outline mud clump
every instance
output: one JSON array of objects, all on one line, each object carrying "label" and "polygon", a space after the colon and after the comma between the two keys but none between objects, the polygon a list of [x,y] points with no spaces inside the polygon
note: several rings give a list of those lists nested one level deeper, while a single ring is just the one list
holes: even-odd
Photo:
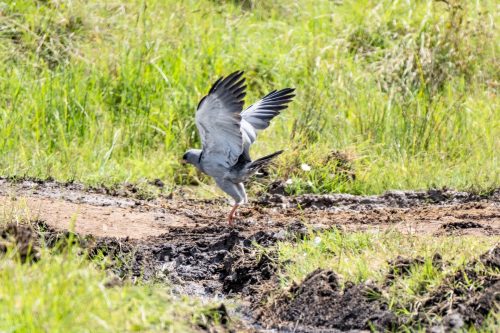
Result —
[{"label": "mud clump", "polygon": [[36,234],[36,238],[45,246],[52,249],[61,249],[65,248],[69,246],[75,245],[79,246],[83,248],[88,248],[88,240],[93,240],[93,236],[81,236],[73,232],[65,230],[66,231],[57,230],[53,228],[43,221],[38,221],[32,222],[33,230]]},{"label": "mud clump", "polygon": [[198,315],[195,319],[196,325],[203,330],[207,332],[212,332],[217,333],[215,326],[220,325],[226,329],[230,321],[230,317],[227,310],[226,306],[222,302],[219,306],[210,308],[205,310],[202,314]]},{"label": "mud clump", "polygon": [[167,256],[167,261],[169,268],[169,275],[178,277],[180,281],[201,281],[207,293],[221,292],[226,294],[248,292],[249,287],[271,278],[276,270],[272,261],[265,255],[260,255],[255,246],[268,247],[273,245],[277,240],[274,233],[261,231],[249,237],[245,237],[237,231],[232,231],[227,233],[217,234],[207,237],[203,234],[191,244],[184,245],[178,244],[165,247],[154,252],[157,259]]},{"label": "mud clump", "polygon": [[459,221],[457,222],[452,222],[442,225],[441,228],[447,231],[452,231],[464,229],[478,228],[482,228],[484,227],[480,224],[476,222],[472,221]]},{"label": "mud clump", "polygon": [[487,267],[500,270],[500,245],[497,245],[489,251],[485,253],[480,256],[480,261]]},{"label": "mud clump", "polygon": [[326,156],[325,164],[331,163],[335,165],[335,174],[339,180],[346,182],[347,181],[352,181],[356,180],[356,175],[354,166],[352,158],[345,153],[340,151],[332,151]]},{"label": "mud clump", "polygon": [[227,294],[236,293],[241,293],[248,296],[254,290],[254,286],[258,285],[264,281],[271,279],[277,270],[276,261],[277,263],[276,253],[258,254],[255,248],[243,247],[238,247],[225,257],[224,261],[222,274],[223,292]]},{"label": "mud clump", "polygon": [[377,297],[378,291],[376,286],[369,284],[347,284],[342,291],[337,275],[331,271],[318,269],[308,275],[301,284],[292,286],[287,293],[274,301],[266,311],[261,312],[259,320],[269,327],[284,329],[290,329],[294,328],[298,331],[309,332],[315,329],[322,329],[351,330],[375,328],[379,330],[390,329],[397,326],[397,317],[388,309],[388,305]]},{"label": "mud clump", "polygon": [[276,282],[278,272],[281,267],[287,264],[287,262],[280,262],[276,250],[272,247],[276,242],[285,240],[292,241],[299,239],[304,239],[307,233],[307,228],[301,222],[296,222],[289,225],[287,229],[283,229],[278,232],[273,233],[261,231],[237,245],[225,256],[221,273],[221,280],[223,284],[222,291],[227,294],[239,293],[245,296],[254,296],[262,291],[259,286],[269,281]]},{"label": "mud clump", "polygon": [[[399,256],[397,258],[389,261],[389,268],[388,272],[386,276],[386,285],[390,285],[395,280],[399,277],[410,275],[412,270],[416,267],[425,264],[425,259],[420,256],[414,258],[410,258]],[[444,264],[442,258],[442,257],[439,253],[435,253],[432,259],[432,265],[437,268],[442,268]]]},{"label": "mud clump", "polygon": [[[354,284],[348,281],[342,289],[337,275],[331,271],[318,269],[308,275],[302,283],[293,285],[289,290],[275,297],[268,297],[268,304],[256,306],[255,319],[267,328],[298,332],[330,332],[356,330],[369,330],[386,331],[397,330],[403,327],[416,330],[425,328],[430,332],[446,332],[473,327],[479,328],[491,313],[499,310],[500,300],[500,276],[491,271],[500,269],[500,245],[481,255],[478,260],[468,263],[464,268],[445,277],[440,285],[422,295],[425,300],[421,303],[409,305],[419,311],[408,315],[397,314],[390,309],[384,295],[391,287],[393,280],[411,274],[413,269],[426,263],[425,259],[421,257],[412,258],[398,257],[390,261],[385,284],[379,286],[369,282]],[[432,266],[442,267],[446,264],[438,253],[432,257]]]},{"label": "mud clump", "polygon": [[[163,274],[167,278],[175,282],[178,286],[187,285],[183,292],[208,294],[219,292],[221,287],[220,282],[223,277],[221,275],[224,259],[236,245],[243,241],[244,237],[240,235],[237,231],[223,232],[216,232],[212,231],[205,234],[196,232],[189,235],[185,235],[188,239],[183,244],[171,238],[173,235],[166,235],[158,239],[149,250],[152,255],[153,261]],[[197,288],[201,287],[204,289],[194,290],[189,286],[189,282],[196,282]]]},{"label": "mud clump", "polygon": [[267,193],[271,194],[272,195],[286,195],[286,184],[285,182],[281,180],[278,180],[271,183],[270,183],[267,189]]},{"label": "mud clump", "polygon": [[194,295],[211,296],[219,294],[250,293],[252,287],[270,279],[276,273],[275,260],[271,251],[266,255],[261,255],[262,252],[257,250],[256,244],[260,247],[271,247],[282,235],[278,233],[260,231],[250,236],[246,236],[237,231],[215,225],[195,230],[181,227],[172,229],[166,234],[149,238],[141,241],[110,238],[101,238],[87,246],[88,252],[91,258],[100,257],[106,258],[106,268],[122,279],[131,278],[167,282],[172,285],[175,292]]},{"label": "mud clump", "polygon": [[22,263],[35,262],[40,259],[40,255],[38,237],[31,227],[27,225],[11,223],[0,229],[0,254],[7,252],[9,248],[13,248],[16,253],[19,257]]},{"label": "mud clump", "polygon": [[389,283],[396,279],[396,278],[410,274],[412,268],[424,264],[425,262],[424,258],[419,256],[415,258],[406,258],[399,255],[397,258],[388,262],[389,266],[389,270],[386,276],[387,283]]},{"label": "mud clump", "polygon": [[279,181],[272,183],[269,187],[268,192],[262,195],[257,202],[262,205],[274,207],[275,206],[283,206],[307,208],[318,210],[325,210],[334,209],[338,207],[361,211],[368,210],[378,207],[409,208],[427,205],[460,204],[484,200],[498,201],[498,195],[493,192],[487,195],[479,195],[472,193],[455,191],[447,189],[433,189],[425,191],[388,191],[382,195],[378,196],[358,196],[347,194],[331,194],[323,195],[307,194],[295,196],[287,196],[285,183]]},{"label": "mud clump", "polygon": [[[127,278],[142,278],[146,280],[152,279],[155,274],[155,267],[149,261],[144,259],[144,254],[139,251],[126,239],[106,238],[101,238],[89,241],[85,243],[89,259],[106,258],[103,262],[103,266],[106,270],[110,271],[121,280]],[[120,283],[116,278],[112,278],[109,282],[111,287]]]}]

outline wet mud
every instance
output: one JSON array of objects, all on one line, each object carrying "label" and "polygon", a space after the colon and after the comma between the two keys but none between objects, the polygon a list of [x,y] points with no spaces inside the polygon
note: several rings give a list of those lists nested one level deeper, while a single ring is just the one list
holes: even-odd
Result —
[{"label": "wet mud", "polygon": [[[431,204],[435,205],[462,204],[474,202],[478,202],[483,200],[500,201],[500,188],[489,193],[481,195],[467,192],[462,192],[445,189],[439,190],[417,191],[388,191],[382,195],[376,196],[360,196],[348,194],[313,195],[309,194],[296,196],[287,196],[279,191],[273,191],[263,194],[258,201],[259,203],[271,206],[299,206],[302,208],[311,208],[319,210],[335,210],[339,208],[345,209],[368,210],[385,207],[402,208],[410,208],[416,206]],[[273,183],[271,188],[280,188],[279,183]]]},{"label": "wet mud", "polygon": [[[113,238],[98,239],[91,247],[90,256],[105,255],[113,259],[108,268],[121,278],[138,278],[165,282],[171,285],[173,290],[181,294],[195,295],[206,297],[218,297],[252,293],[252,287],[272,278],[277,270],[272,251],[263,255],[257,248],[270,248],[281,238],[281,234],[261,231],[249,236],[235,230],[213,226],[194,231],[180,228],[167,234],[142,240],[120,240]],[[287,229],[287,235],[294,235],[295,231]]]},{"label": "wet mud", "polygon": [[[500,235],[500,190],[494,191],[484,196],[447,190],[431,190],[423,192],[392,191],[380,196],[357,196],[344,194],[330,195],[306,195],[293,197],[267,194],[255,199],[249,204],[240,208],[240,216],[236,222],[236,230],[248,237],[260,231],[281,233],[292,224],[303,223],[313,229],[328,229],[334,227],[345,231],[362,230],[380,231],[395,230],[405,233],[445,235],[449,234]],[[230,207],[225,199],[197,200],[187,198],[181,193],[149,200],[142,200],[134,197],[109,195],[106,189],[86,189],[81,185],[23,181],[13,183],[0,178],[0,209],[19,212],[28,219],[44,221],[57,230],[74,230],[77,234],[109,237],[143,239],[181,230],[212,228],[228,228],[226,220]]]},{"label": "wet mud", "polygon": [[[0,228],[0,255],[13,243],[25,262],[41,261],[38,249],[41,243],[55,248],[69,239],[80,244],[90,258],[107,257],[106,267],[113,275],[106,287],[120,286],[124,280],[142,279],[169,284],[176,293],[219,299],[240,299],[242,304],[237,313],[228,313],[225,307],[215,309],[214,316],[235,317],[248,332],[271,329],[275,332],[333,332],[370,329],[391,330],[421,322],[435,330],[481,324],[486,313],[498,303],[498,279],[469,267],[464,268],[466,273],[480,281],[476,290],[460,288],[463,277],[459,273],[449,277],[428,298],[421,313],[413,317],[396,316],[379,295],[397,278],[410,273],[412,267],[423,264],[423,258],[394,258],[390,263],[386,283],[378,286],[370,283],[341,285],[335,272],[320,270],[313,272],[300,284],[277,296],[280,268],[273,245],[280,241],[297,241],[315,230],[339,229],[344,232],[363,230],[378,232],[393,230],[408,234],[500,236],[500,191],[494,191],[485,196],[447,190],[419,192],[392,191],[380,196],[337,195],[288,197],[281,194],[266,194],[242,208],[235,228],[227,227],[225,220],[230,206],[223,200],[193,200],[178,194],[146,200],[129,193],[111,193],[107,190],[85,189],[81,185],[23,181],[14,183],[0,178],[0,209],[15,214],[30,225],[16,224]],[[500,258],[498,249],[481,257],[479,265],[498,268]],[[430,312],[445,318],[440,323],[418,317]],[[210,322],[199,322],[199,328],[210,330]],[[443,265],[440,256],[434,256],[432,265]]]},{"label": "wet mud", "polygon": [[393,313],[388,310],[388,305],[373,297],[377,292],[377,286],[369,284],[348,284],[341,289],[338,276],[332,271],[318,269],[307,276],[301,284],[292,286],[286,294],[273,301],[273,305],[261,310],[258,320],[266,326],[288,331],[301,332],[312,332],[318,329],[336,331],[343,331],[358,330],[374,328],[378,330],[388,329],[397,327],[398,319]]}]

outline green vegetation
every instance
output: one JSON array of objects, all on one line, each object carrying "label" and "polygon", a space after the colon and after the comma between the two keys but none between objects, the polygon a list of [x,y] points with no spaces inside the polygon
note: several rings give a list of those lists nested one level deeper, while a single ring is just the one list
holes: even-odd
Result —
[{"label": "green vegetation", "polygon": [[[18,0],[0,3],[0,175],[82,181],[88,184],[131,182],[160,178],[171,188],[177,184],[195,184],[209,181],[190,168],[182,167],[178,161],[186,148],[199,145],[193,116],[198,101],[217,77],[239,69],[245,69],[249,85],[247,102],[251,102],[272,89],[288,86],[297,87],[297,99],[260,138],[254,157],[285,147],[288,151],[279,161],[273,178],[292,179],[289,191],[375,193],[397,188],[451,187],[484,191],[499,185],[500,118],[498,98],[498,14],[495,1],[327,1],[194,1],[42,1]],[[333,150],[348,156],[351,176],[346,177],[342,167],[346,161],[326,157]],[[300,169],[302,162],[313,166],[309,173]]]},{"label": "green vegetation", "polygon": [[189,325],[192,301],[184,303],[180,301],[174,303],[165,287],[151,286],[135,286],[127,285],[123,287],[107,289],[104,285],[105,273],[96,270],[77,257],[51,256],[35,265],[22,265],[18,262],[5,259],[0,259],[0,294],[1,298],[0,331],[29,332],[117,332],[134,331],[169,332],[192,331]]},{"label": "green vegetation", "polygon": [[[279,246],[280,258],[285,262],[289,260],[293,261],[292,265],[287,266],[286,274],[287,280],[299,282],[309,273],[317,268],[325,268],[333,270],[343,277],[345,281],[349,281],[357,283],[369,280],[383,282],[389,265],[388,261],[400,256],[411,258],[422,257],[425,262],[432,263],[433,256],[437,253],[441,255],[443,261],[450,262],[445,270],[433,271],[432,278],[435,285],[441,278],[494,246],[496,242],[500,241],[500,237],[477,237],[469,236],[455,237],[413,236],[391,231],[377,233],[369,232],[358,232],[346,233],[335,231],[317,234],[313,234],[306,240],[297,244],[283,243]],[[411,290],[407,290],[407,295],[414,294]]]},{"label": "green vegetation", "polygon": [[[310,0],[291,1],[153,0],[110,1],[84,0],[0,0],[0,176],[80,181],[89,185],[135,183],[142,196],[156,196],[160,190],[148,188],[148,181],[159,178],[166,184],[165,192],[179,185],[210,184],[211,180],[178,162],[186,148],[200,146],[194,122],[196,104],[218,77],[240,69],[247,71],[249,104],[271,90],[289,86],[297,88],[295,101],[260,137],[252,155],[256,157],[282,148],[286,149],[267,181],[254,184],[254,192],[276,179],[286,181],[289,193],[347,192],[361,194],[379,193],[389,189],[417,189],[445,187],[486,192],[500,185],[500,138],[498,4],[493,0],[476,1]],[[37,263],[23,263],[11,245],[0,257],[0,331],[33,332],[86,332],[162,331],[188,332],[210,311],[196,301],[173,296],[166,286],[142,283],[106,287],[111,277],[74,245],[59,251],[42,247]],[[448,276],[498,242],[499,238],[408,236],[391,231],[379,233],[333,231],[314,235],[300,243],[279,245],[280,260],[290,262],[282,276],[284,286],[300,281],[316,267],[329,268],[339,274],[343,281],[384,283],[389,267],[388,261],[400,256],[423,259],[381,294],[397,313],[408,313]],[[432,259],[437,252],[447,264],[443,268],[435,266]],[[485,330],[498,328],[498,319],[485,323]],[[479,266],[475,268],[490,275],[499,273]],[[203,187],[199,192],[213,193],[211,188]]]}]

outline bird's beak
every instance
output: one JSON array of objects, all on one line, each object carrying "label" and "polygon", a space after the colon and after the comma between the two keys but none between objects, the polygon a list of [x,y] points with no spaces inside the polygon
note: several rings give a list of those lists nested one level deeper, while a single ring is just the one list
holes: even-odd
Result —
[{"label": "bird's beak", "polygon": [[187,161],[184,159],[182,159],[181,162],[181,164],[185,165],[186,163],[187,165]]}]

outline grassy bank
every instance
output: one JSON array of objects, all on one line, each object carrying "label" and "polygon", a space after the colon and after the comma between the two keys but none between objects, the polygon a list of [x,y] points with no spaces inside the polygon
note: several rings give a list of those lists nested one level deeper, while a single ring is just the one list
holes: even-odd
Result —
[{"label": "grassy bank", "polygon": [[[129,280],[122,281],[105,270],[107,260],[115,259],[103,257],[90,261],[84,254],[84,250],[74,245],[67,246],[62,241],[58,249],[35,246],[36,238],[28,239],[18,235],[5,233],[5,225],[0,225],[0,332],[196,332],[200,331],[198,325],[217,325],[217,314],[214,315],[211,304],[202,304],[194,298],[173,294],[167,285],[139,282],[135,283]],[[26,232],[26,225],[21,224],[21,231]],[[22,246],[33,246],[30,250]],[[23,242],[32,241],[31,245]]]},{"label": "grassy bank", "polygon": [[[329,192],[376,193],[397,188],[451,187],[484,191],[499,185],[500,118],[498,92],[498,12],[494,1],[410,1],[275,1],[271,3],[259,1],[21,1],[0,4],[0,175],[82,181],[89,184],[127,182],[161,178],[169,187],[210,181],[178,162],[185,149],[199,145],[193,115],[198,101],[217,77],[239,69],[246,70],[249,86],[247,104],[275,88],[290,86],[297,88],[297,99],[260,138],[252,153],[255,157],[282,148],[287,150],[272,174],[284,180],[291,179],[290,192]],[[301,163],[311,165],[312,171],[302,171]]]},{"label": "grassy bank", "polygon": [[[279,260],[284,263],[281,278],[283,291],[305,280],[318,268],[335,272],[342,289],[347,290],[356,284],[368,286],[370,299],[382,301],[396,315],[408,318],[394,331],[401,332],[427,331],[424,327],[426,321],[438,324],[445,315],[462,307],[465,300],[471,300],[473,293],[488,293],[487,288],[492,286],[487,281],[498,281],[499,273],[498,266],[486,266],[481,258],[498,244],[500,237],[450,236],[441,237],[403,234],[393,231],[379,232],[358,232],[344,233],[337,230],[318,234],[311,233],[306,239],[296,244],[283,243],[278,246]],[[485,317],[480,326],[465,325],[459,330],[465,332],[497,332],[500,325],[500,314],[498,306],[493,305],[491,312],[482,312]],[[440,307],[431,305],[436,299],[447,304]],[[268,302],[273,302],[273,297]]]}]

